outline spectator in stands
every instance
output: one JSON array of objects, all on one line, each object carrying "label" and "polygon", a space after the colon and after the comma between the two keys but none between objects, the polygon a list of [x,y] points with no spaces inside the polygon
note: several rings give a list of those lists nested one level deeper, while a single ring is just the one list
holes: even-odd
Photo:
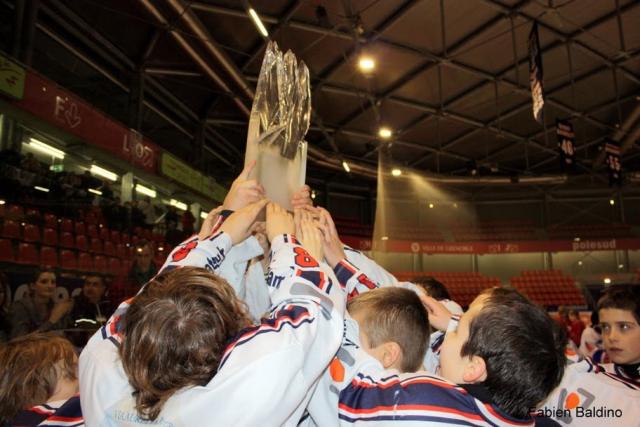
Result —
[{"label": "spectator in stands", "polygon": [[110,306],[109,302],[105,297],[106,286],[102,277],[94,274],[89,274],[85,279],[81,294],[74,298],[74,306],[70,316],[74,322],[75,327],[96,327],[102,325],[110,315]]},{"label": "spectator in stands", "polygon": [[0,421],[0,425],[15,426],[59,425],[78,426],[82,425],[82,416],[78,391],[78,359],[70,342],[59,336],[49,333],[34,333],[11,340],[6,346],[0,347]]},{"label": "spectator in stands", "polygon": [[194,232],[195,217],[193,215],[190,210],[190,205],[183,213],[181,218],[182,228],[185,238],[193,234]]},{"label": "spectator in stands", "polygon": [[569,322],[570,320],[569,329],[569,337],[577,347],[580,345],[581,337],[584,330],[585,326],[580,317],[579,313],[573,309],[569,311]]},{"label": "spectator in stands", "polygon": [[557,321],[562,327],[568,335],[570,328],[570,322],[568,314],[568,310],[566,306],[560,305],[558,308],[558,316]]},{"label": "spectator in stands", "polygon": [[139,228],[146,228],[146,216],[143,210],[139,201],[135,200],[131,204],[131,219],[132,225],[134,229]]},{"label": "spectator in stands", "polygon": [[178,220],[179,218],[176,210],[174,206],[168,206],[167,211],[165,215],[165,223],[166,229],[170,228],[171,224],[174,224],[174,228],[177,228]]},{"label": "spectator in stands", "polygon": [[167,226],[165,234],[165,240],[169,245],[170,247],[174,247],[181,243],[184,239],[183,238],[183,233],[177,229],[177,223],[172,221],[168,221],[166,226]]},{"label": "spectator in stands", "polygon": [[154,227],[156,219],[156,215],[155,208],[153,205],[151,198],[147,196],[144,200],[139,200],[139,207],[144,215],[144,225],[146,229],[152,230]]},{"label": "spectator in stands", "polygon": [[56,286],[56,275],[52,269],[39,269],[34,276],[34,281],[30,285],[31,294],[19,300],[14,301],[10,310],[9,317],[11,329],[10,337],[14,338],[34,331],[43,332],[55,329],[63,329],[70,326],[70,318],[69,314],[73,306],[73,299],[54,303],[54,297]]},{"label": "spectator in stands", "polygon": [[129,273],[129,281],[135,286],[136,294],[140,287],[149,281],[157,274],[158,268],[153,261],[153,249],[151,243],[145,240],[141,240],[134,246],[135,256],[135,261]]},{"label": "spectator in stands", "polygon": [[8,339],[10,330],[8,318],[9,309],[10,301],[10,290],[8,278],[5,274],[0,272],[0,343],[5,343]]},{"label": "spectator in stands", "polygon": [[106,202],[110,202],[114,200],[114,194],[112,189],[111,188],[109,181],[105,180],[104,180],[98,190],[102,192],[102,199]]},{"label": "spectator in stands", "polygon": [[41,165],[39,161],[34,157],[33,153],[27,153],[26,157],[23,157],[20,163],[20,167],[25,170],[36,173],[41,173]]}]

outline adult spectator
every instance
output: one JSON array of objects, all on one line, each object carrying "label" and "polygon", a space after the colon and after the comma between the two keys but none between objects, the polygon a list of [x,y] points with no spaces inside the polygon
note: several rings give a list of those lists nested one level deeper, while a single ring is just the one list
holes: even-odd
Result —
[{"label": "adult spectator", "polygon": [[8,278],[5,274],[0,272],[0,343],[7,342],[10,330],[9,324],[8,317],[10,302],[10,290]]},{"label": "adult spectator", "polygon": [[183,212],[181,219],[183,233],[185,234],[185,237],[192,235],[194,232],[195,217],[194,217],[189,208]]},{"label": "adult spectator", "polygon": [[585,326],[583,322],[580,318],[579,313],[573,309],[569,311],[569,337],[578,348],[580,345],[581,337],[584,330]]},{"label": "adult spectator", "polygon": [[73,306],[73,299],[55,303],[54,298],[56,287],[56,275],[52,269],[39,269],[34,276],[34,280],[30,285],[30,295],[26,296],[19,300],[14,301],[11,307],[9,315],[10,325],[10,337],[12,338],[27,334],[34,331],[43,332],[56,329],[63,329],[70,326],[70,318],[69,314]]},{"label": "adult spectator", "polygon": [[174,206],[168,206],[167,211],[165,215],[165,221],[166,229],[169,229],[172,223],[174,226],[174,228],[177,228],[178,220],[178,215],[176,210]]},{"label": "adult spectator", "polygon": [[54,425],[79,426],[83,425],[79,398],[77,394],[79,389],[77,375],[78,359],[72,346],[66,339],[51,333],[35,333],[16,338],[0,348],[0,422],[2,426],[21,426],[26,427],[42,425]]},{"label": "adult spectator", "polygon": [[76,327],[92,327],[102,325],[110,315],[110,306],[109,302],[105,297],[106,286],[102,277],[97,275],[88,275],[85,279],[82,289],[82,293],[74,298],[74,306],[71,313],[71,317]]}]

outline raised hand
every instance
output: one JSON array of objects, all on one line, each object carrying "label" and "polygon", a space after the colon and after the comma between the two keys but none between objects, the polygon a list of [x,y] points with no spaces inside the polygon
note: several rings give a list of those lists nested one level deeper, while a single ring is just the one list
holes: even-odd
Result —
[{"label": "raised hand", "polygon": [[198,235],[199,239],[202,240],[210,236],[217,221],[220,213],[225,208],[222,206],[218,206],[210,211],[205,219],[202,224],[200,231]]},{"label": "raised hand", "polygon": [[312,257],[319,261],[323,260],[323,237],[317,222],[314,222],[310,213],[303,211],[297,211],[301,213],[301,218],[299,219],[299,223],[296,229],[296,236],[300,241],[302,245]]},{"label": "raised hand", "polygon": [[435,328],[442,331],[446,331],[451,319],[452,313],[441,303],[435,299],[423,293],[417,294],[428,312],[429,323]]},{"label": "raised hand", "polygon": [[248,179],[257,162],[253,161],[251,163],[247,164],[241,173],[234,181],[223,203],[224,209],[231,210],[238,210],[265,197],[265,191],[261,184],[256,179]]},{"label": "raised hand", "polygon": [[328,264],[333,268],[341,261],[347,257],[344,251],[344,246],[340,239],[334,222],[328,211],[322,208],[317,208],[320,217],[319,220],[320,227],[323,235],[323,249],[325,258]]},{"label": "raised hand", "polygon": [[294,209],[304,208],[306,206],[312,207],[313,203],[311,197],[311,188],[307,185],[303,185],[298,191],[294,193],[291,200],[291,204]]},{"label": "raised hand", "polygon": [[261,211],[266,206],[268,202],[265,198],[237,210],[226,219],[220,228],[220,230],[229,234],[234,245],[243,241],[251,235],[251,230],[253,225]]},{"label": "raised hand", "polygon": [[272,202],[267,205],[266,216],[266,230],[269,241],[273,241],[274,238],[282,234],[294,234],[295,230],[295,225],[292,216],[283,208],[279,205]]}]

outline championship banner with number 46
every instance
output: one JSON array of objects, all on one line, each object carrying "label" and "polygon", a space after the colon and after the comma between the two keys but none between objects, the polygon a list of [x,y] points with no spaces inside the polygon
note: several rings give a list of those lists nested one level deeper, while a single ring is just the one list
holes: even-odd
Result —
[{"label": "championship banner with number 46", "polygon": [[544,96],[543,77],[543,71],[537,21],[536,23],[535,21],[529,35],[528,42],[529,62],[530,82],[530,86],[532,98],[533,112],[533,116],[539,123],[543,123]]},{"label": "championship banner with number 46", "polygon": [[569,121],[565,120],[556,119],[556,133],[561,156],[561,165],[563,169],[572,169],[575,164],[575,135],[572,124]]}]

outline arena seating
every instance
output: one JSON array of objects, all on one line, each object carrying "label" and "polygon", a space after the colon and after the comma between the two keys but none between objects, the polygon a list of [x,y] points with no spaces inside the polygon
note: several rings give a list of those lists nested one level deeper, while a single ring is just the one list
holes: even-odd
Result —
[{"label": "arena seating", "polygon": [[533,270],[531,271],[523,271],[520,276],[511,278],[511,285],[527,296],[533,301],[544,306],[573,305],[587,305],[583,294],[576,286],[575,280],[571,277],[558,270]]},{"label": "arena seating", "polygon": [[598,238],[609,238],[632,237],[633,235],[630,224],[578,224],[566,225],[562,225],[550,226],[547,230],[548,237],[551,239]]},{"label": "arena seating", "polygon": [[477,272],[398,272],[393,274],[401,281],[411,281],[419,277],[430,276],[435,278],[446,286],[453,300],[462,306],[467,307],[479,293],[485,289],[502,285],[498,278],[485,276]]},{"label": "arena seating", "polygon": [[452,235],[455,241],[498,241],[521,240],[534,240],[538,238],[532,222],[523,220],[483,221],[474,224],[466,224],[462,223],[454,224],[449,227]]},{"label": "arena seating", "polygon": [[79,219],[60,218],[51,213],[43,212],[33,207],[13,205],[0,205],[0,262],[24,265],[43,265],[79,273],[93,272],[112,275],[126,274],[131,267],[133,251],[132,245],[141,239],[146,239],[156,246],[156,254],[154,261],[158,264],[163,264],[167,253],[167,246],[164,242],[164,237],[137,227],[132,235],[115,230],[109,230],[106,226],[99,210],[91,207],[79,212]]}]

